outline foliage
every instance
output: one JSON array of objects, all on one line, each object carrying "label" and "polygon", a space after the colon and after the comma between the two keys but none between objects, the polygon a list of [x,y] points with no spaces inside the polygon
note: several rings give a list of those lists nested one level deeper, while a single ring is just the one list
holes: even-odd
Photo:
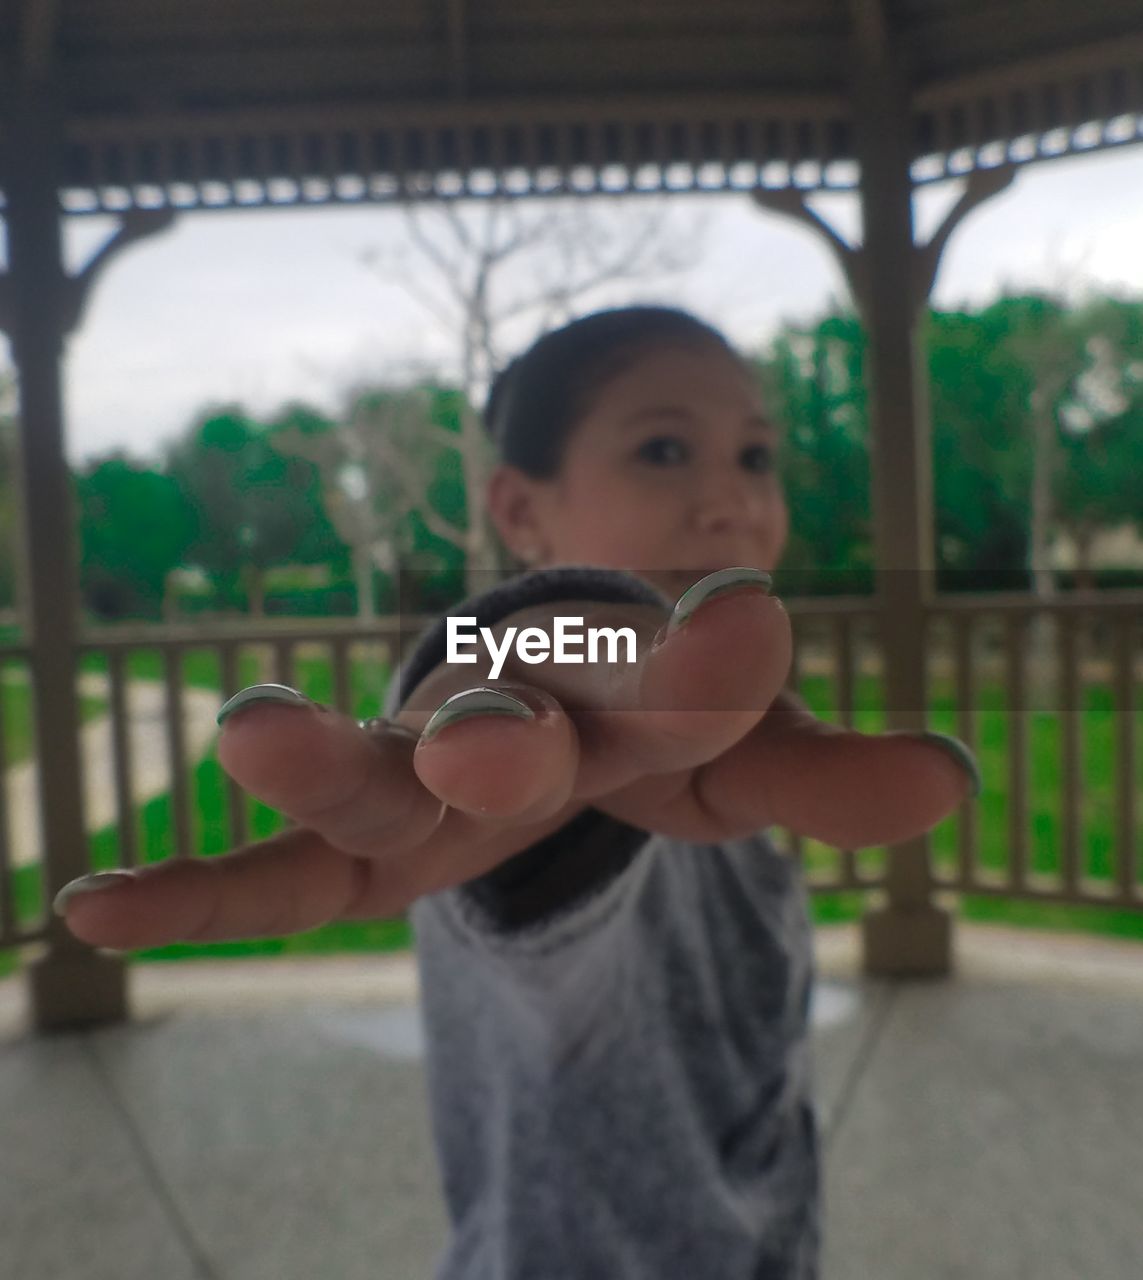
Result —
[{"label": "foliage", "polygon": [[1130,520],[1143,532],[1143,330],[1143,307],[1110,297],[1094,301],[1067,319],[1082,362],[1068,401],[1059,408],[1063,462],[1056,480],[1055,493],[1058,506],[1074,526],[1107,526]]},{"label": "foliage", "polygon": [[[1046,562],[1046,546],[1032,547],[1033,502],[1037,465],[1049,467],[1051,526],[1074,535],[1082,547],[1096,528],[1132,521],[1143,531],[1138,477],[1143,474],[1143,304],[1104,298],[1070,309],[1052,298],[1005,298],[978,313],[929,313],[919,335],[928,364],[938,589],[1028,589],[1030,564]],[[786,425],[779,464],[791,512],[790,538],[783,564],[783,591],[795,595],[801,585],[813,594],[870,589],[872,556],[869,408],[862,378],[866,337],[855,315],[833,314],[810,326],[788,327],[755,363],[776,413]],[[1037,424],[1047,420],[1054,435],[1045,463],[1039,451]],[[1092,583],[1090,570],[1081,570],[1080,579]]]},{"label": "foliage", "polygon": [[[433,611],[463,594],[471,507],[465,491],[467,426],[474,413],[463,390],[424,380],[415,387],[369,386],[354,391],[337,420],[297,403],[262,423],[235,405],[202,413],[156,467],[116,453],[90,463],[74,478],[84,604],[101,617],[159,617],[169,569],[198,566],[209,576],[211,595],[195,607],[261,607],[265,571],[286,564],[328,564],[330,590],[294,591],[275,608],[349,608],[370,585],[381,610]],[[1069,306],[1054,297],[1006,297],[979,311],[930,312],[920,333],[928,369],[938,588],[1027,590],[1043,572],[1051,537],[1067,533],[1080,549],[1079,586],[1098,581],[1086,557],[1095,532],[1131,522],[1143,533],[1143,302],[1106,296]],[[785,428],[778,461],[792,518],[782,570],[787,594],[863,593],[873,589],[870,409],[864,385],[866,337],[856,316],[835,311],[810,324],[785,327],[769,349],[752,357],[775,413]],[[13,387],[0,383],[0,607],[12,604],[20,517]],[[354,541],[367,546],[369,562],[361,566]],[[388,539],[392,556],[377,550]]]},{"label": "foliage", "polygon": [[84,606],[99,618],[112,619],[128,617],[160,618],[167,573],[183,562],[195,532],[195,515],[187,499],[173,478],[150,470],[121,454],[114,454],[101,461],[92,461],[75,479],[81,543],[80,585]]},{"label": "foliage", "polygon": [[[194,532],[186,554],[186,563],[205,569],[224,595],[236,598],[244,589],[260,612],[260,575],[272,566],[290,563],[313,563],[344,558],[344,549],[322,507],[318,472],[313,465],[300,458],[285,457],[273,448],[270,431],[233,408],[219,411],[194,424],[186,436],[168,450],[165,466],[194,513]],[[321,430],[315,415],[304,418],[309,430]]]},{"label": "foliage", "polygon": [[462,594],[459,579],[465,561],[468,509],[460,454],[465,407],[464,395],[454,389],[424,383],[408,388],[367,388],[354,393],[341,420],[319,432],[288,425],[272,433],[272,444],[283,456],[308,460],[319,472],[322,500],[336,530],[351,551],[357,580],[360,617],[369,617],[379,570],[385,574],[382,607],[387,611],[428,608],[425,589],[436,599],[440,579],[449,583],[447,604]]},{"label": "foliage", "polygon": [[789,538],[783,565],[784,591],[808,594],[826,593],[832,583],[847,593],[871,589],[871,512],[867,398],[862,378],[865,338],[859,322],[853,316],[832,315],[810,330],[787,329],[778,337],[769,356],[756,362],[776,414],[785,424],[778,464],[791,514]]}]

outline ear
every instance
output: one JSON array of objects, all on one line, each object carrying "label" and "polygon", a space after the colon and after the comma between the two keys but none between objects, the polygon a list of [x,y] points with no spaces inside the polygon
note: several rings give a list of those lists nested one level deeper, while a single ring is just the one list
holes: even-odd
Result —
[{"label": "ear", "polygon": [[544,535],[539,498],[540,483],[527,476],[517,468],[506,464],[499,464],[490,476],[487,489],[487,505],[488,513],[505,547],[527,565],[543,560],[548,554],[547,540]]}]

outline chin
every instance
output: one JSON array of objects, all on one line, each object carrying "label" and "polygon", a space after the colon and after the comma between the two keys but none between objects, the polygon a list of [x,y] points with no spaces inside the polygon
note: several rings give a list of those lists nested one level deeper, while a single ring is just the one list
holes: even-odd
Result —
[{"label": "chin", "polygon": [[709,567],[689,569],[680,569],[649,571],[641,575],[663,590],[678,595],[705,577],[721,568],[728,567],[732,564],[739,564],[743,561],[728,561],[713,568]]}]

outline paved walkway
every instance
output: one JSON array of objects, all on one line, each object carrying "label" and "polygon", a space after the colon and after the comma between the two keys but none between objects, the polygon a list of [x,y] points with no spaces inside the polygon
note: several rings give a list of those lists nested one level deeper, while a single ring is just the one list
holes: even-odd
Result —
[{"label": "paved walkway", "polygon": [[[135,807],[171,789],[171,779],[166,732],[166,690],[163,682],[132,680],[127,685],[128,736]],[[84,810],[87,829],[94,832],[118,821],[110,715],[104,715],[85,724],[80,731],[84,778]],[[9,839],[13,867],[41,861],[42,842],[38,806],[38,762],[34,759],[22,762],[8,771]],[[184,740],[188,762],[196,762],[206,753],[217,732],[216,716],[222,701],[216,692],[183,686]],[[108,679],[102,675],[91,673],[79,677],[79,688],[84,695],[108,698]]]},{"label": "paved walkway", "polygon": [[[0,1280],[429,1280],[446,1231],[430,1137],[414,959],[401,955],[299,960],[205,961],[138,965],[132,970],[132,1024],[35,1040],[26,1033],[23,981],[0,981]],[[856,931],[850,926],[820,928],[813,1031],[825,1158],[826,1244],[823,1280],[1134,1280],[1143,1274],[1139,1173],[1143,1136],[1139,1065],[1143,1058],[1143,949],[1139,945],[960,925],[955,980],[891,985],[860,977]]]}]

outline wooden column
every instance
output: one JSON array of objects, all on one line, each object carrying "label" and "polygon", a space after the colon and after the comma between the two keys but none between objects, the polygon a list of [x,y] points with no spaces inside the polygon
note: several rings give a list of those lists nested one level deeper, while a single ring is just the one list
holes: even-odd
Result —
[{"label": "wooden column", "polygon": [[51,911],[51,899],[66,882],[90,871],[82,803],[77,694],[78,575],[72,490],[63,445],[61,358],[67,308],[67,286],[61,256],[61,220],[58,192],[63,133],[58,97],[44,80],[25,77],[9,91],[5,126],[4,178],[8,240],[7,322],[18,376],[27,584],[25,625],[30,637],[47,914],[46,950],[29,969],[31,1012],[38,1031],[123,1019],[127,1014],[125,965],[122,958],[94,950],[75,939]]},{"label": "wooden column", "polygon": [[[869,338],[866,377],[870,391],[872,496],[877,587],[886,670],[888,728],[915,731],[925,727],[924,619],[936,592],[928,376],[925,354],[915,337],[943,252],[954,230],[973,209],[1008,187],[1014,178],[1013,165],[972,171],[963,192],[926,245],[913,244],[907,96],[900,70],[889,62],[876,26],[876,5],[853,1],[865,25],[857,46],[865,60],[855,90],[865,232],[862,247],[851,247],[806,201],[804,193],[793,188],[754,191],[757,206],[797,219],[822,236],[845,274]],[[945,975],[951,966],[951,917],[932,903],[927,838],[921,838],[890,850],[887,880],[888,904],[864,920],[865,970],[877,975]]]},{"label": "wooden column", "polygon": [[[913,244],[911,157],[911,112],[905,72],[890,43],[888,27],[880,0],[853,0],[855,68],[854,99],[864,230],[861,271],[862,305],[869,343],[866,374],[871,406],[872,497],[876,574],[884,658],[888,728],[916,731],[926,728],[925,619],[934,591],[934,543],[931,451],[926,369],[916,339],[917,320],[928,289],[918,288],[918,257]],[[932,902],[927,836],[890,848],[886,904],[863,918],[864,968],[870,975],[941,976],[951,971],[952,916]]]}]

